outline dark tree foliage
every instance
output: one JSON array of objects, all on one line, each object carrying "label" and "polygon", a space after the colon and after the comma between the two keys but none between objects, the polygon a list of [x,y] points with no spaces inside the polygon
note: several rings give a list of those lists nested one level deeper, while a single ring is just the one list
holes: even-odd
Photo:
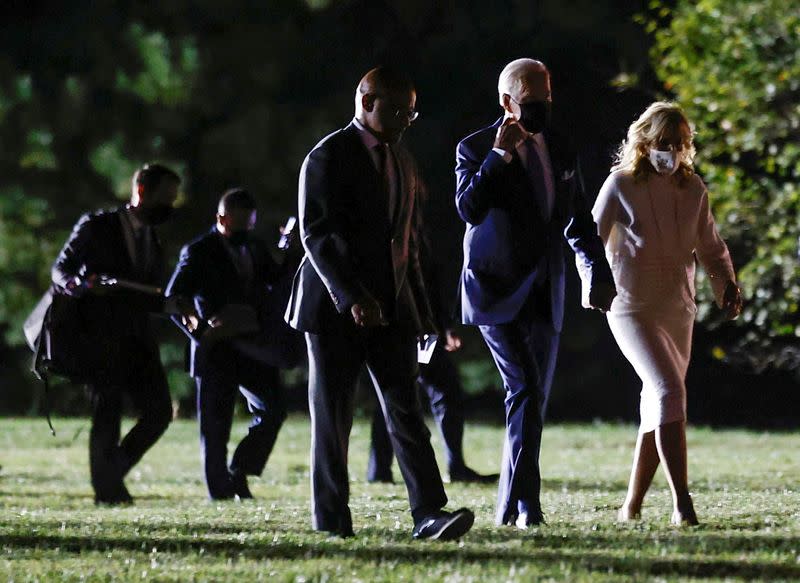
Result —
[{"label": "dark tree foliage", "polygon": [[[648,23],[655,39],[651,58],[665,88],[680,102],[697,127],[698,167],[709,187],[721,232],[729,241],[747,302],[736,329],[726,331],[735,360],[744,361],[760,369],[772,365],[800,371],[800,354],[795,347],[800,331],[800,263],[798,259],[798,237],[800,233],[800,29],[800,3],[796,0],[710,0],[699,2],[684,0],[669,8],[660,2],[653,2],[656,18]],[[716,316],[706,287],[700,317],[713,325]],[[716,356],[725,358],[725,351],[720,347]]]},{"label": "dark tree foliage", "polygon": [[[276,240],[276,226],[296,209],[296,179],[303,157],[323,135],[349,122],[356,83],[366,70],[382,62],[404,67],[416,78],[421,116],[405,138],[420,161],[432,194],[426,215],[442,264],[443,279],[454,285],[461,259],[460,243],[463,227],[453,208],[454,147],[459,139],[499,117],[495,82],[502,66],[514,57],[531,56],[547,61],[553,73],[556,124],[573,134],[584,158],[588,191],[594,193],[608,171],[610,151],[647,98],[640,91],[621,91],[610,83],[624,70],[647,76],[646,34],[630,18],[645,2],[526,0],[477,1],[295,0],[177,0],[159,3],[130,1],[100,2],[77,0],[70,2],[7,2],[0,26],[0,325],[7,358],[13,352],[23,368],[27,352],[22,346],[21,323],[48,284],[50,266],[71,225],[86,210],[121,204],[129,195],[131,173],[141,163],[156,159],[176,167],[184,177],[179,218],[162,237],[172,259],[182,243],[210,226],[218,196],[227,186],[244,185],[259,198],[261,235]],[[470,390],[496,384],[496,375],[477,336],[464,351],[462,366]],[[581,314],[574,317],[580,325],[564,338],[565,356],[601,341],[604,351],[612,350],[602,320]],[[182,348],[174,335],[163,356],[170,365],[172,388],[188,386],[181,368]]]}]

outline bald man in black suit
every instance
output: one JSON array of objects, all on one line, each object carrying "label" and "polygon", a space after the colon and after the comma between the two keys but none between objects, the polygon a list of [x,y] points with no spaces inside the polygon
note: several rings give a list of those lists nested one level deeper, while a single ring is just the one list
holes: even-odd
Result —
[{"label": "bald man in black suit", "polygon": [[456,539],[470,530],[475,516],[467,509],[445,512],[446,496],[416,391],[416,339],[421,333],[435,330],[419,264],[416,227],[418,172],[412,157],[398,142],[415,117],[416,91],[408,78],[383,67],[365,74],[356,91],[356,118],[346,127],[324,138],[308,155],[300,172],[299,193],[300,227],[305,256],[296,276],[286,318],[293,327],[305,332],[309,358],[309,402],[312,420],[312,508],[314,529],[345,537],[353,535],[349,505],[348,444],[353,415],[353,399],[358,372],[365,363],[376,388],[403,477],[408,489],[414,526],[412,536],[421,539]]}]

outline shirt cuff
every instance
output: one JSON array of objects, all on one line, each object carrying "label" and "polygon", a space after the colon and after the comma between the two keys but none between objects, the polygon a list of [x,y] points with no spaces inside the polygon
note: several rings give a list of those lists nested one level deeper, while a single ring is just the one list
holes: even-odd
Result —
[{"label": "shirt cuff", "polygon": [[494,147],[493,150],[495,152],[499,155],[501,156],[505,163],[510,163],[512,160],[512,154],[509,152],[500,148],[499,148]]}]

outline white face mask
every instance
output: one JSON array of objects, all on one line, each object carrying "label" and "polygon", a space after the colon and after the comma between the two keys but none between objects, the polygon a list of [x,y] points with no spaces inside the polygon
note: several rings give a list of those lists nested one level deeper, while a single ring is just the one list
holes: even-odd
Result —
[{"label": "white face mask", "polygon": [[673,175],[680,165],[681,157],[681,153],[676,151],[665,151],[654,149],[650,149],[649,158],[652,165],[659,174],[668,175]]}]

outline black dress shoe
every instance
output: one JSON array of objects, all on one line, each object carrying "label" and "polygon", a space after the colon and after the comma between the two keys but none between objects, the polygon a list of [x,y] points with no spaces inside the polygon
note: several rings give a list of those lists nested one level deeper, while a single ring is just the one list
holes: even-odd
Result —
[{"label": "black dress shoe", "polygon": [[234,494],[240,499],[250,499],[254,498],[248,486],[247,479],[247,474],[236,472],[231,474],[231,480]]},{"label": "black dress shoe", "polygon": [[220,501],[233,500],[236,494],[235,494],[231,480],[227,480],[220,484],[216,483],[210,484],[208,488],[209,500],[214,501]]},{"label": "black dress shoe", "polygon": [[509,519],[504,523],[508,526],[514,526],[521,530],[526,530],[533,527],[547,524],[541,511],[536,511],[534,512],[523,512],[518,515],[509,517]]},{"label": "black dress shoe", "polygon": [[474,470],[466,466],[456,468],[451,468],[449,472],[450,482],[477,483],[481,483],[485,484],[496,483],[499,479],[499,474],[480,474]]},{"label": "black dress shoe", "polygon": [[329,538],[340,538],[344,539],[356,536],[353,530],[350,516],[347,513],[347,516],[340,519],[335,519],[322,524],[314,524],[314,530],[327,534]]},{"label": "black dress shoe", "polygon": [[327,534],[329,538],[338,538],[345,539],[355,537],[355,532],[351,529],[338,529],[334,530],[326,531],[322,530]]},{"label": "black dress shoe", "polygon": [[412,532],[413,539],[448,540],[454,540],[459,538],[468,532],[474,523],[474,514],[469,509],[463,508],[453,512],[439,511],[423,518],[416,524]]},{"label": "black dress shoe", "polygon": [[124,484],[120,483],[119,485],[110,491],[95,495],[95,504],[98,505],[118,506],[133,505],[133,498],[127,490]]},{"label": "black dress shoe", "polygon": [[367,478],[367,483],[377,483],[394,484],[393,476],[390,470],[390,472],[386,474],[380,473],[382,474],[368,475]]}]

